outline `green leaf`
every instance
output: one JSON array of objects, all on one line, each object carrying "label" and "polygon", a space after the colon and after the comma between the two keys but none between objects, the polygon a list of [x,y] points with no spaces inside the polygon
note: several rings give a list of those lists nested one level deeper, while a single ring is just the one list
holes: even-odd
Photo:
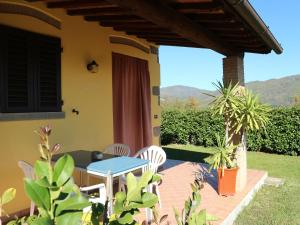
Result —
[{"label": "green leaf", "polygon": [[51,189],[50,192],[51,199],[55,200],[55,199],[59,198],[60,194],[61,196],[61,191],[58,187],[58,189]]},{"label": "green leaf", "polygon": [[52,186],[49,182],[47,177],[43,177],[43,178],[35,180],[37,184],[43,187],[49,188],[53,187],[57,187],[56,186]]},{"label": "green leaf", "polygon": [[74,179],[71,177],[63,186],[61,190],[64,193],[69,193],[74,192],[78,193],[80,192],[77,186],[74,182]]},{"label": "green leaf", "polygon": [[143,188],[147,187],[151,180],[152,180],[153,176],[153,172],[149,171],[145,171],[147,172],[144,172],[140,179],[138,183],[139,187]]},{"label": "green leaf", "polygon": [[177,224],[178,225],[182,225],[183,224],[181,220],[180,219],[180,215],[179,211],[175,208],[173,208],[174,213]]},{"label": "green leaf", "polygon": [[129,173],[126,178],[127,188],[128,189],[127,196],[127,201],[133,201],[140,202],[141,200],[141,193],[142,189],[141,188],[137,186],[137,181],[135,177],[132,173]]},{"label": "green leaf", "polygon": [[36,176],[41,179],[42,178],[46,177],[47,178],[49,183],[51,184],[52,182],[52,169],[48,162],[44,161],[37,160],[39,161],[36,161],[34,168]]},{"label": "green leaf", "polygon": [[59,186],[61,186],[72,176],[74,168],[74,162],[73,158],[69,155],[64,155],[64,156],[60,158],[57,162],[54,167],[53,181]]},{"label": "green leaf", "polygon": [[27,224],[31,225],[54,225],[54,222],[48,217],[40,217],[35,219],[31,222]]},{"label": "green leaf", "polygon": [[131,173],[129,173],[126,177],[126,183],[129,190],[129,191],[135,189],[137,185],[137,180],[135,176]]},{"label": "green leaf", "polygon": [[65,200],[57,201],[56,202],[57,207],[55,213],[56,216],[60,215],[63,211],[74,210],[82,210],[87,207],[91,205],[91,204],[86,198],[81,195],[72,195],[74,196],[67,197]]},{"label": "green leaf", "polygon": [[25,190],[29,198],[39,207],[45,208],[45,209],[49,210],[50,208],[50,195],[48,189],[37,184],[36,181],[25,178]]},{"label": "green leaf", "polygon": [[215,216],[207,213],[206,216],[206,220],[209,221],[216,221],[219,219]]},{"label": "green leaf", "polygon": [[206,216],[206,210],[204,209],[200,211],[197,215],[197,216],[196,220],[199,225],[201,224],[205,225],[207,221]]},{"label": "green leaf", "polygon": [[155,194],[148,192],[147,192],[143,194],[142,197],[143,207],[146,208],[150,208],[154,206],[156,206],[154,205],[158,202],[158,198]]},{"label": "green leaf", "polygon": [[116,201],[115,202],[114,209],[115,213],[120,214],[124,211],[124,202],[126,199],[126,193],[122,192],[117,192],[115,196]]},{"label": "green leaf", "polygon": [[71,212],[60,215],[56,219],[56,225],[79,225],[81,224],[82,212]]},{"label": "green leaf", "polygon": [[151,183],[156,182],[160,182],[161,180],[161,175],[157,174],[154,174],[152,177],[151,181],[149,182]]},{"label": "green leaf", "polygon": [[8,203],[14,199],[16,194],[16,189],[14,188],[10,188],[6,190],[5,190],[1,197],[1,205],[7,204]]},{"label": "green leaf", "polygon": [[117,219],[117,221],[121,224],[131,224],[133,221],[133,217],[131,213],[128,212],[126,213]]}]

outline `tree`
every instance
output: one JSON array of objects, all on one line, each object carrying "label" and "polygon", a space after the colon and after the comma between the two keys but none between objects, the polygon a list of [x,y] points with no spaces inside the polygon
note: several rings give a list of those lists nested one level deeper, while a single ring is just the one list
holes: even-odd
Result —
[{"label": "tree", "polygon": [[187,109],[195,109],[200,108],[200,105],[199,100],[194,97],[190,97],[186,100],[185,107]]},{"label": "tree", "polygon": [[296,95],[294,98],[294,105],[296,106],[300,106],[300,95]]}]

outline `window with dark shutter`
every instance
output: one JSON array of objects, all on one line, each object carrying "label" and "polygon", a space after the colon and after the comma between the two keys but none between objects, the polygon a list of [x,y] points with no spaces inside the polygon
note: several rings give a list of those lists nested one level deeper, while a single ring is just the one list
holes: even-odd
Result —
[{"label": "window with dark shutter", "polygon": [[60,111],[61,100],[60,91],[60,60],[61,62],[60,55],[60,41],[56,39],[47,39],[41,38],[39,44],[39,55],[38,59],[39,71],[38,76],[39,74],[38,81],[38,92],[39,96],[38,103],[38,107],[40,111]]},{"label": "window with dark shutter", "polygon": [[51,37],[21,30],[0,25],[0,95],[0,112],[5,113],[36,112],[61,112],[61,85],[60,68],[61,60],[60,51],[61,47],[59,38]]}]

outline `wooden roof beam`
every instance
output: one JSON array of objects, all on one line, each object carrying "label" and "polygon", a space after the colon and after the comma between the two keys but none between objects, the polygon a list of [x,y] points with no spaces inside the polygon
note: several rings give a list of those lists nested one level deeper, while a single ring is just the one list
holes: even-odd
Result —
[{"label": "wooden roof beam", "polygon": [[85,20],[90,21],[120,21],[124,20],[133,21],[138,21],[142,20],[145,21],[145,20],[137,16],[133,15],[97,15],[95,16],[85,16]]},{"label": "wooden roof beam", "polygon": [[244,33],[246,34],[242,33],[234,33],[228,32],[230,33],[224,33],[220,34],[220,37],[225,38],[238,38],[236,39],[241,38],[239,39],[243,38],[247,38],[249,39],[254,38],[256,37],[250,34]]},{"label": "wooden roof beam", "polygon": [[148,38],[147,39],[147,40],[156,41],[169,41],[167,40],[174,41],[182,41],[191,43],[192,42],[181,37],[150,37]]},{"label": "wooden roof beam", "polygon": [[174,38],[179,37],[177,38],[181,37],[175,34],[135,34],[137,37],[142,38],[161,38],[159,37],[164,38],[171,38],[176,37]]},{"label": "wooden roof beam", "polygon": [[101,20],[100,23],[101,26],[110,27],[118,26],[122,26],[127,27],[127,26],[132,27],[140,27],[156,26],[156,25],[150,22],[145,21],[139,21],[139,22],[123,20],[119,21],[105,21]]},{"label": "wooden roof beam", "polygon": [[240,54],[240,51],[235,49],[230,45],[221,40],[211,32],[197,23],[195,23],[166,5],[161,2],[156,1],[138,0],[108,0],[108,2],[114,3],[118,5],[122,8],[131,13],[139,16],[159,26],[167,29],[197,44],[214,50],[222,54],[227,55],[233,55]]},{"label": "wooden roof beam", "polygon": [[164,28],[156,27],[131,27],[117,26],[113,26],[114,30],[119,31],[123,31],[127,33],[136,32],[150,32],[154,33],[159,32],[166,32],[168,31]]},{"label": "wooden roof beam", "polygon": [[141,24],[136,23],[118,24],[117,24],[113,26],[112,25],[110,22],[109,24],[105,23],[99,22],[100,25],[106,27],[112,27],[118,30],[130,31],[130,29],[138,30],[145,29],[151,30],[160,29],[160,28],[155,25],[150,23],[150,22],[146,24],[141,23]]},{"label": "wooden roof beam", "polygon": [[196,2],[197,1],[190,2],[186,2],[170,1],[169,4],[172,8],[177,9],[212,9],[219,9],[223,6],[218,2],[214,1],[210,1]]},{"label": "wooden roof beam", "polygon": [[155,44],[159,45],[170,46],[183,47],[187,47],[191,48],[189,47],[198,48],[203,48],[203,47],[192,43],[188,43],[176,42],[154,42]]},{"label": "wooden roof beam", "polygon": [[62,1],[52,2],[47,3],[47,7],[50,8],[58,8],[71,9],[69,8],[75,9],[84,8],[103,7],[114,7],[117,5],[110,3],[109,3],[103,0],[66,0]]},{"label": "wooden roof beam", "polygon": [[224,10],[220,8],[212,9],[205,9],[189,8],[180,8],[175,10],[178,12],[189,14],[189,13],[192,14],[224,14]]},{"label": "wooden roof beam", "polygon": [[80,15],[84,16],[99,15],[125,15],[129,14],[127,13],[122,9],[118,7],[109,7],[107,8],[96,8],[88,9],[90,8],[84,9],[71,9],[67,10],[67,14],[70,15]]}]

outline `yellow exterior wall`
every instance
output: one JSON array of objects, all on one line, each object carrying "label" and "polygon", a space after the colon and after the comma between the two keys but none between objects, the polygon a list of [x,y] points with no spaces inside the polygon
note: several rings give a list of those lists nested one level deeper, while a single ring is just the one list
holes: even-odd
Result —
[{"label": "yellow exterior wall", "polygon": [[[37,148],[39,140],[33,131],[42,125],[51,124],[54,130],[51,139],[52,144],[61,143],[64,151],[79,149],[101,150],[106,146],[113,143],[112,80],[112,51],[133,56],[148,60],[151,79],[151,86],[160,86],[160,70],[156,55],[145,53],[138,49],[128,46],[109,43],[109,35],[116,35],[127,36],[121,32],[116,32],[111,28],[100,27],[97,22],[87,22],[81,17],[72,17],[65,14],[64,9],[50,10],[40,3],[31,4],[21,1],[16,1],[39,8],[60,19],[62,23],[62,29],[59,30],[37,19],[26,16],[0,13],[0,24],[7,25],[61,38],[63,50],[62,57],[62,97],[64,101],[63,111],[67,114],[64,119],[39,120],[13,121],[0,121],[0,155],[1,159],[0,166],[0,192],[9,187],[17,187],[17,197],[15,201],[7,206],[8,212],[14,212],[29,207],[29,201],[23,192],[23,173],[17,166],[17,160],[24,160],[32,163],[40,157]],[[153,118],[155,114],[160,115],[160,109],[158,105],[157,96],[152,96],[152,120],[154,126],[160,126],[160,120]],[[91,60],[96,60],[100,66],[98,74],[91,74],[86,69],[86,64]],[[144,40],[129,36],[148,46],[150,45]],[[81,113],[77,116],[71,113],[74,107]],[[159,145],[159,139],[155,136],[153,144]]]}]

